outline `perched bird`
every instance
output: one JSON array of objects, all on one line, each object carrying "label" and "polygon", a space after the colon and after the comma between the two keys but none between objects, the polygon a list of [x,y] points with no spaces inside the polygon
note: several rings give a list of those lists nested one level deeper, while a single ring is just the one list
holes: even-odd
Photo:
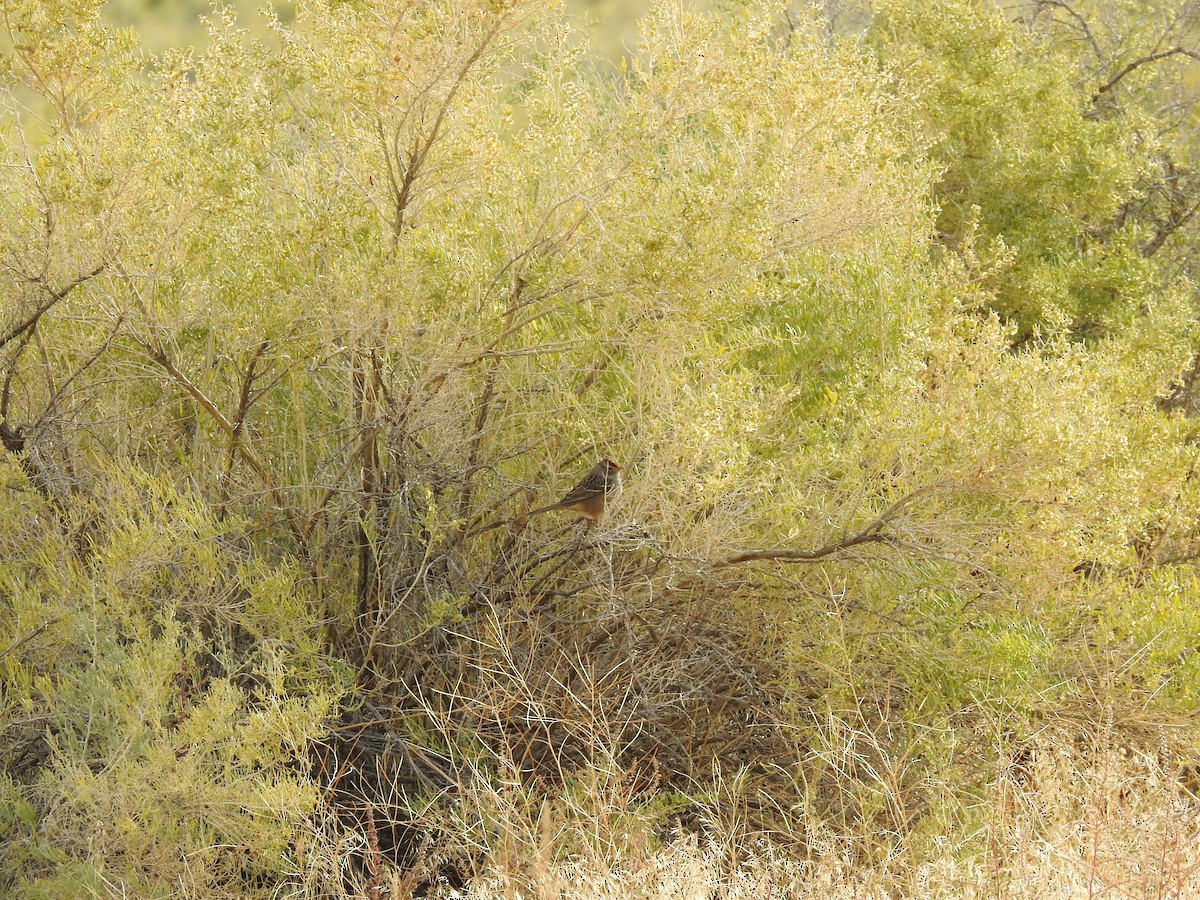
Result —
[{"label": "perched bird", "polygon": [[572,489],[557,503],[534,510],[527,514],[526,518],[543,513],[556,510],[573,510],[592,523],[600,524],[605,516],[607,504],[619,494],[622,488],[621,466],[608,459],[601,461]]}]

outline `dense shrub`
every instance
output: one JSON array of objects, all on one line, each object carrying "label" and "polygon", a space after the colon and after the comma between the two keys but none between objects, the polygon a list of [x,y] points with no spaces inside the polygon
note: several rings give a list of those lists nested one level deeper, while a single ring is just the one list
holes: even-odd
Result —
[{"label": "dense shrub", "polygon": [[[1190,420],[1161,397],[1192,357],[1194,324],[1186,220],[1163,233],[1173,208],[1160,179],[1174,138],[1147,139],[1151,91],[1094,115],[1077,61],[1050,30],[970,4],[882,4],[865,36],[834,36],[820,17],[757,6],[716,14],[655,5],[625,63],[607,68],[560,11],[537,3],[452,0],[406,5],[313,2],[255,39],[217,11],[205,49],[140,57],[134,36],[104,26],[97,2],[9,2],[2,185],[0,628],[0,885],[12,892],[201,896],[399,894],[426,880],[503,873],[549,892],[547,872],[579,860],[615,870],[673,834],[744,849],[769,836],[780,852],[916,871],[951,845],[956,860],[988,852],[985,796],[1051,770],[1056,745],[1158,753],[1156,798],[1194,746],[1196,494]],[[560,513],[528,518],[605,455],[623,463],[628,487],[604,525],[589,529]]]}]

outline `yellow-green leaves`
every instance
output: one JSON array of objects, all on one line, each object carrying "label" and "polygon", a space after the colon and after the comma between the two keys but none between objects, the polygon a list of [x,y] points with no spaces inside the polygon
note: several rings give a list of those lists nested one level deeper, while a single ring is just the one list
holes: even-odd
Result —
[{"label": "yellow-green leaves", "polygon": [[[969,239],[983,259],[1008,260],[990,279],[991,307],[1018,324],[1022,337],[1036,331],[1075,330],[1079,336],[1093,336],[1124,327],[1146,294],[1154,272],[1138,246],[1142,233],[1129,208],[1159,164],[1155,127],[1134,107],[1114,116],[1096,116],[1076,79],[1079,62],[1063,50],[1068,45],[1022,26],[991,5],[966,0],[930,6],[891,1],[882,4],[871,37],[881,56],[919,94],[919,116],[943,172],[935,194],[940,210],[937,226],[942,241],[952,248]],[[1082,43],[1072,47],[1089,56]]]},{"label": "yellow-green leaves", "polygon": [[[566,762],[606,755],[613,772],[677,751],[671,792],[708,791],[736,769],[736,791],[779,786],[776,754],[792,746],[796,785],[759,807],[821,818],[848,796],[843,824],[934,836],[995,773],[954,769],[959,753],[992,759],[974,720],[989,715],[1011,732],[1099,676],[1092,650],[1143,661],[1160,710],[1195,704],[1189,637],[1200,492],[1188,423],[1155,402],[1186,363],[1196,335],[1186,156],[1150,101],[1168,87],[1142,66],[1100,92],[1131,61],[1127,46],[1102,65],[1044,28],[981,3],[883,1],[864,40],[758,2],[725,13],[658,1],[628,41],[628,65],[607,67],[554,4],[489,0],[307,2],[265,37],[217,9],[206,46],[143,58],[86,3],[6,3],[13,52],[4,60],[0,213],[0,749],[0,834],[21,849],[0,854],[0,884],[52,894],[70,879],[140,894],[250,895],[309,890],[297,868],[335,873],[313,891],[342,892],[349,845],[373,866],[367,799],[330,817],[325,859],[302,864],[296,830],[319,802],[307,753],[335,714],[463,762],[453,776],[572,796]],[[564,514],[524,519],[605,456],[625,465],[626,491],[603,526],[583,532]],[[386,781],[386,815],[468,817],[470,805],[444,803],[440,770],[427,808]],[[899,759],[895,786],[833,762]]]}]

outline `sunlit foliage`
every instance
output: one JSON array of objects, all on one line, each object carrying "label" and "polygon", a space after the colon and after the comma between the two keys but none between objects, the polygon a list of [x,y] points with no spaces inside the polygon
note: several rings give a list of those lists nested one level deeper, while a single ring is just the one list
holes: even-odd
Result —
[{"label": "sunlit foliage", "polygon": [[[515,871],[582,858],[616,867],[626,844],[682,826],[734,841],[770,834],[784,855],[802,844],[866,866],[988,852],[979,796],[1050,759],[1046,733],[1153,749],[1166,773],[1192,754],[1197,697],[1197,448],[1185,401],[1196,348],[1191,104],[1181,72],[1193,56],[1153,54],[1186,38],[1186,9],[1150,22],[1126,5],[1039,3],[1013,16],[983,3],[881,1],[851,33],[811,9],[651,7],[622,62],[599,57],[570,16],[533,0],[311,1],[247,28],[229,11],[212,11],[204,45],[144,55],[136,33],[107,25],[95,0],[6,1],[0,232],[0,890],[52,897],[74,889],[128,896],[336,896],[451,872]],[[625,465],[626,492],[600,528],[526,512],[555,500],[604,455]]]}]

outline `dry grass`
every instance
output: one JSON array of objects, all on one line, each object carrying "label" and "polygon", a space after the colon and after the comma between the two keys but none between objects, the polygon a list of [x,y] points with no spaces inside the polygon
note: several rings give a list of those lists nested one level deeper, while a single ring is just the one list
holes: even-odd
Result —
[{"label": "dry grass", "polygon": [[[431,894],[483,900],[601,898],[940,898],[1181,898],[1200,896],[1200,799],[1195,794],[1195,768],[1178,762],[1186,742],[1168,749],[1164,733],[1136,736],[1106,713],[1090,723],[1064,711],[1014,754],[993,754],[1006,762],[980,792],[975,809],[962,789],[939,800],[957,811],[958,824],[944,833],[906,841],[893,831],[835,829],[814,807],[797,811],[789,838],[763,836],[750,809],[738,807],[736,793],[762,788],[723,781],[706,799],[690,798],[686,817],[662,795],[649,795],[609,757],[554,791],[524,783],[515,767],[460,769],[461,787],[453,802],[430,805],[422,826],[426,838],[415,866],[391,866],[371,829],[333,829],[341,845],[319,842],[309,860],[308,896],[404,897],[436,880]],[[345,878],[359,856],[350,844],[369,849],[356,877]],[[464,877],[465,883],[446,884],[445,874]]]},{"label": "dry grass", "polygon": [[[543,862],[518,874],[492,869],[464,896],[477,900],[496,898],[758,898],[864,898],[868,897],[985,898],[1105,897],[1110,898],[1182,898],[1200,895],[1200,817],[1195,799],[1181,792],[1177,780],[1158,766],[1115,753],[1100,765],[1072,768],[1066,783],[1045,785],[1042,790],[1023,790],[1008,780],[997,786],[982,831],[964,840],[941,839],[932,858],[912,866],[897,861],[873,866],[856,863],[850,847],[830,838],[802,862],[764,844],[738,849],[686,835],[658,848],[632,847],[616,866],[601,866],[589,858],[552,863],[547,847],[531,845],[530,854]],[[1079,795],[1070,791],[1090,784],[1091,790]]]},{"label": "dry grass", "polygon": [[[595,866],[593,860],[547,863],[517,872],[499,867],[487,870],[471,888],[457,894],[475,900],[498,898],[723,898],[830,898],[902,897],[927,898],[1042,898],[1046,897],[1181,898],[1197,896],[1200,886],[1200,856],[1194,807],[1167,799],[1147,800],[1128,811],[1129,820],[1119,825],[1102,821],[1062,822],[1050,833],[1035,838],[1031,819],[1004,823],[1008,844],[992,843],[996,858],[981,854],[976,843],[957,846],[946,840],[943,853],[916,868],[892,870],[860,866],[834,852],[806,861],[792,860],[765,846],[748,850],[735,865],[730,863],[724,848],[687,836],[651,853],[632,854],[613,866]],[[380,881],[379,896],[404,897],[413,883],[396,874]]]}]

